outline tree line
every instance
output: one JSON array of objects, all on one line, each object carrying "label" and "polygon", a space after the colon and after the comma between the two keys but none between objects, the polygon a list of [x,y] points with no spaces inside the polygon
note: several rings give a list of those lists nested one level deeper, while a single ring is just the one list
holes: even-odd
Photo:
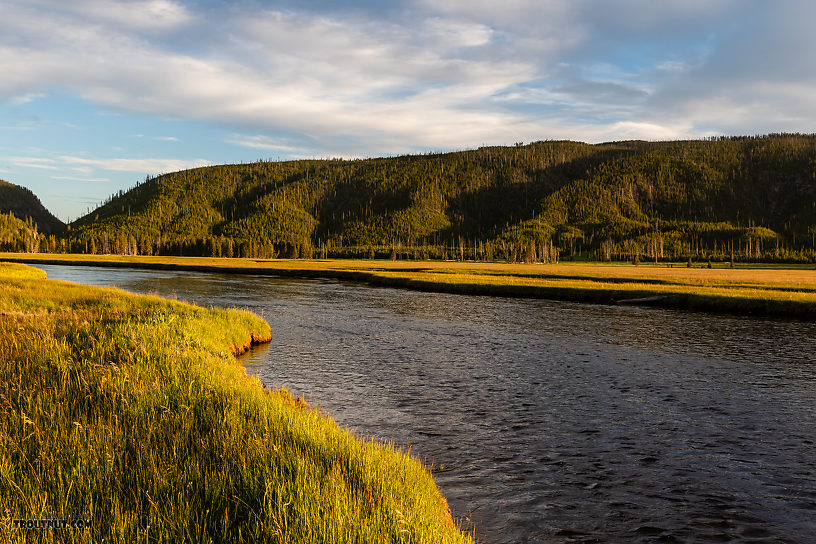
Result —
[{"label": "tree line", "polygon": [[735,137],[673,142],[614,142],[594,145],[565,141],[544,141],[508,147],[487,147],[461,152],[354,160],[257,161],[253,163],[205,167],[152,177],[106,200],[104,204],[39,245],[49,251],[257,258],[286,257],[430,258],[544,262],[573,258],[604,260],[672,260],[685,259],[816,262],[816,136],[795,134],[776,134],[758,137]]}]

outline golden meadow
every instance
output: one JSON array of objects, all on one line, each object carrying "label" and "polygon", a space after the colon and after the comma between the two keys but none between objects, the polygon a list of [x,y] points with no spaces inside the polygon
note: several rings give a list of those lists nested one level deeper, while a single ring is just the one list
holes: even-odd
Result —
[{"label": "golden meadow", "polygon": [[[145,542],[472,542],[457,526],[425,465],[390,445],[354,436],[285,391],[268,391],[246,373],[234,354],[274,333],[265,321],[248,311],[203,308],[159,298],[45,279],[43,271],[23,265],[0,263],[0,464],[0,541]],[[88,516],[94,521],[91,530],[25,530],[12,528],[12,519],[45,519],[65,516]]]}]

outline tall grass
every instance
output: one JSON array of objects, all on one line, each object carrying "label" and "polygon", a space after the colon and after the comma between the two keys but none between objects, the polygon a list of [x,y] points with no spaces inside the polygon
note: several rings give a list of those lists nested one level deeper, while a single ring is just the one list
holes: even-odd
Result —
[{"label": "tall grass", "polygon": [[[19,265],[0,266],[0,528],[0,540],[36,542],[65,541],[90,542],[469,542],[455,524],[445,501],[423,465],[391,446],[355,437],[284,391],[265,391],[254,378],[248,377],[232,354],[271,334],[268,324],[250,312],[201,308],[158,298],[46,280],[41,271]],[[11,519],[91,516],[94,525],[90,531],[54,530],[29,531],[11,528]]]}]

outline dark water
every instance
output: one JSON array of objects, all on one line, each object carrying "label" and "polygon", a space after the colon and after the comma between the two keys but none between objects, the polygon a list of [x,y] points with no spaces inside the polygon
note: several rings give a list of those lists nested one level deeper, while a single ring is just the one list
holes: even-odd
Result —
[{"label": "dark water", "polygon": [[270,385],[283,386],[310,399],[344,426],[408,446],[416,456],[434,465],[434,475],[457,517],[472,525],[480,542],[816,542],[816,323],[705,315],[666,310],[422,293],[341,283],[210,274],[43,266],[49,277],[155,293],[207,305],[247,307],[263,315],[272,325],[274,341],[246,358],[248,370]]}]

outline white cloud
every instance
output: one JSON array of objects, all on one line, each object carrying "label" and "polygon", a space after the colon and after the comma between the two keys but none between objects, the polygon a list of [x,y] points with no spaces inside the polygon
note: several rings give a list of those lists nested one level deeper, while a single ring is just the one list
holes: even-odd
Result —
[{"label": "white cloud", "polygon": [[[458,57],[454,51],[466,45],[469,49],[488,42],[493,32],[484,25],[432,19],[416,33],[408,26],[267,11],[249,18],[239,17],[223,28],[230,41],[213,44],[213,51],[193,57],[164,49],[127,34],[72,21],[69,29],[57,15],[44,14],[43,22],[5,29],[21,35],[32,47],[21,47],[11,39],[0,45],[0,62],[16,76],[0,82],[0,92],[15,93],[56,83],[94,102],[115,108],[169,117],[211,120],[230,125],[277,131],[299,131],[334,151],[342,135],[355,134],[370,153],[382,151],[372,146],[384,134],[399,146],[384,152],[423,146],[465,145],[491,138],[488,133],[509,125],[497,111],[480,112],[473,106],[506,86],[535,76],[535,68],[530,62],[499,59]],[[471,127],[483,127],[467,142],[457,142],[451,136]],[[12,14],[12,19],[25,19],[23,8]],[[424,43],[433,35],[434,48]],[[45,47],[33,47],[41,41],[51,44]]]},{"label": "white cloud", "polygon": [[281,151],[301,154],[305,151],[302,147],[292,145],[290,141],[282,138],[275,138],[262,135],[247,136],[247,135],[234,134],[225,140],[228,143],[248,148],[269,151]]},{"label": "white cloud", "polygon": [[81,165],[111,171],[118,171],[148,174],[166,173],[176,171],[210,165],[210,161],[203,159],[188,160],[153,158],[112,158],[98,159],[63,155],[58,157],[58,160],[67,165]]},{"label": "white cloud", "polygon": [[16,106],[27,104],[35,100],[40,98],[44,98],[47,94],[40,92],[36,92],[34,93],[29,93],[16,96],[12,96],[6,101],[10,104]]},{"label": "white cloud", "polygon": [[72,181],[89,182],[108,182],[111,180],[108,178],[84,178],[68,176],[52,176],[51,179],[60,180]]},{"label": "white cloud", "polygon": [[560,26],[563,22],[572,19],[575,7],[579,3],[572,0],[549,0],[545,2],[538,0],[504,0],[500,2],[493,0],[421,0],[420,4],[424,4],[427,10],[458,19],[474,21],[489,21],[496,25],[516,27],[530,25],[539,25],[539,28],[548,29]]},{"label": "white cloud", "polygon": [[423,29],[425,36],[432,37],[442,44],[451,47],[474,47],[484,45],[489,43],[493,36],[494,32],[489,26],[483,24],[444,19],[439,17],[433,17],[426,20],[423,25]]},{"label": "white cloud", "polygon": [[133,0],[125,2],[111,2],[107,0],[89,0],[81,4],[81,9],[86,15],[127,27],[152,30],[174,28],[188,23],[193,19],[185,7],[179,3],[166,0]]},{"label": "white cloud", "polygon": [[17,167],[28,168],[32,168],[54,170],[58,169],[53,160],[48,158],[26,157],[7,157],[5,160],[10,164]]},{"label": "white cloud", "polygon": [[[768,7],[753,0],[704,0],[660,2],[641,0],[602,3],[579,0],[425,0],[408,4],[394,17],[369,18],[364,11],[313,13],[302,7],[286,11],[258,9],[258,4],[238,4],[206,16],[171,0],[143,0],[123,3],[88,0],[66,4],[39,0],[25,3],[6,3],[0,25],[0,100],[25,100],[57,87],[112,109],[174,119],[213,121],[239,134],[265,134],[230,138],[230,143],[248,148],[308,155],[340,154],[361,156],[561,137],[589,140],[686,137],[718,131],[751,132],[786,121],[792,131],[816,124],[816,56],[801,54],[816,47],[809,26],[816,12],[801,0]],[[107,169],[156,172],[181,168],[190,162],[162,162],[158,159],[106,159]],[[291,141],[306,142],[315,147],[305,150]],[[294,134],[290,141],[275,134]]]},{"label": "white cloud", "polygon": [[177,2],[166,0],[75,0],[69,2],[46,0],[29,0],[28,3],[43,11],[50,12],[59,12],[65,17],[75,18],[87,21],[137,30],[155,31],[173,29],[191,22],[193,18],[185,6]]},{"label": "white cloud", "polygon": [[54,179],[94,181],[102,181],[104,180],[87,178],[87,176],[99,170],[126,172],[141,174],[158,174],[211,165],[211,161],[204,159],[195,159],[191,160],[159,158],[94,158],[66,155],[51,157],[22,157],[16,156],[0,158],[1,161],[18,168],[28,168],[52,170],[72,171],[87,175],[86,177],[64,176],[50,176]]}]

